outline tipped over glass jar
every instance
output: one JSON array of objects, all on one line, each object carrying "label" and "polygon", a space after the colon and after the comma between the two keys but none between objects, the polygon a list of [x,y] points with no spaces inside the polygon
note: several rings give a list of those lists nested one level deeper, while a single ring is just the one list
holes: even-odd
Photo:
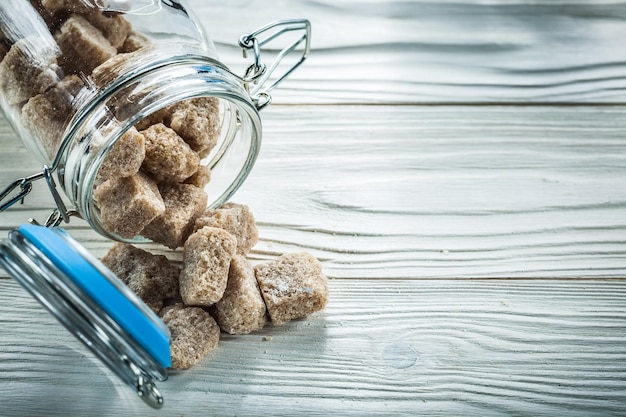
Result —
[{"label": "tipped over glass jar", "polygon": [[[148,404],[159,409],[164,401],[154,382],[166,379],[170,364],[169,331],[156,315],[96,259],[58,226],[75,215],[84,219],[95,230],[109,239],[124,241],[150,239],[174,248],[181,245],[195,212],[220,206],[239,188],[251,170],[260,149],[262,129],[259,111],[271,102],[270,91],[306,59],[310,46],[310,24],[306,19],[274,22],[238,39],[244,53],[251,52],[253,61],[241,77],[218,60],[215,48],[183,0],[0,0],[0,108],[24,145],[42,164],[42,171],[13,181],[0,194],[0,213],[25,198],[39,179],[46,183],[57,205],[43,225],[24,224],[9,232],[8,240],[0,242],[0,265]],[[260,56],[267,44],[287,39],[286,46],[279,48],[271,64],[266,66]]]},{"label": "tipped over glass jar", "polygon": [[[237,75],[219,61],[213,44],[183,0],[13,0],[0,3],[0,104],[6,117],[28,150],[43,163],[43,171],[15,181],[0,194],[0,211],[23,199],[37,179],[45,179],[54,197],[57,207],[45,223],[52,225],[68,221],[71,215],[81,216],[96,231],[111,239],[129,241],[141,236],[155,240],[162,230],[150,224],[164,212],[164,197],[180,201],[192,200],[203,206],[218,207],[241,186],[251,169],[260,150],[262,127],[259,110],[271,102],[270,91],[304,61],[309,51],[311,26],[307,20],[290,20],[273,23],[240,38],[239,45],[255,58],[243,76]],[[262,62],[261,53],[265,45],[284,35],[290,40],[268,67]],[[284,58],[290,55],[292,64],[285,67]]]}]

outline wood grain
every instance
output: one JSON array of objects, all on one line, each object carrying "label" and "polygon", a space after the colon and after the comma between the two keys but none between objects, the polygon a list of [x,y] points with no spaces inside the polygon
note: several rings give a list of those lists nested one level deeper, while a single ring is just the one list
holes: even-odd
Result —
[{"label": "wood grain", "polygon": [[[169,380],[160,384],[167,404],[159,415],[231,415],[284,416],[300,414],[320,416],[341,415],[553,415],[561,413],[579,416],[621,414],[626,408],[626,287],[625,283],[544,281],[522,282],[499,281],[467,282],[332,280],[331,285],[332,298],[324,313],[281,327],[269,327],[255,335],[223,337],[215,355],[196,368],[171,375]],[[11,302],[0,305],[0,380],[3,402],[1,415],[91,415],[96,409],[101,416],[145,416],[147,408],[104,370],[100,374],[90,355],[10,280],[0,283],[0,297]]]},{"label": "wood grain", "polygon": [[621,44],[626,35],[626,1],[542,1],[445,1],[399,0],[369,1],[365,0],[335,1],[277,1],[270,4],[261,0],[229,2],[190,0],[190,4],[217,45],[223,60],[234,69],[245,68],[237,43],[238,37],[274,20],[303,17],[311,20],[313,27],[312,52],[309,61],[288,79],[274,94],[277,103],[428,103],[444,102],[463,103],[486,102],[587,102],[624,103],[626,98],[626,51]]},{"label": "wood grain", "polygon": [[[514,277],[613,278],[626,276],[626,223],[624,215],[626,196],[623,180],[626,176],[626,107],[507,107],[333,106],[307,107],[305,111],[288,106],[274,107],[264,113],[265,131],[261,154],[251,175],[234,199],[250,206],[260,226],[262,240],[253,254],[258,261],[286,252],[306,250],[321,258],[329,276],[337,278],[453,278]],[[53,204],[46,186],[40,182],[25,204],[0,215],[0,229],[7,230],[32,216],[44,220]],[[22,162],[27,156],[11,142],[2,140],[0,150],[6,157],[0,167],[0,183],[33,172],[37,165]],[[103,256],[109,244],[77,220],[68,229],[98,256]]]},{"label": "wood grain", "polygon": [[411,107],[314,107],[294,120],[291,108],[274,108],[265,113],[265,141],[256,168],[235,199],[249,203],[261,225],[262,243],[257,247],[260,257],[296,250],[310,250],[323,260],[330,276],[345,278],[576,277],[621,277],[626,273],[624,253],[626,188],[622,187],[626,164],[625,120],[622,108],[579,107],[575,108],[461,107],[433,108]]},{"label": "wood grain", "polygon": [[[626,2],[574,0],[465,1],[381,0],[216,1],[188,0],[219,49],[223,60],[236,72],[243,73],[245,63],[236,44],[239,35],[276,19],[307,17],[313,22],[313,49],[309,61],[274,92],[274,105],[263,111],[264,141],[256,167],[234,199],[250,206],[259,223],[261,239],[250,257],[259,263],[285,252],[309,251],[321,259],[330,280],[330,303],[325,311],[306,319],[246,336],[224,336],[215,355],[190,371],[175,373],[161,385],[167,406],[154,416],[226,415],[275,416],[308,415],[470,415],[605,416],[626,414],[626,144],[626,51],[622,45],[626,32]],[[0,416],[148,416],[152,412],[0,269]],[[27,154],[4,119],[0,119],[0,187],[42,168]],[[23,203],[0,215],[0,235],[31,217],[44,220],[54,203],[42,182]],[[65,228],[96,256],[102,257],[112,243],[93,232],[85,223],[75,219]],[[148,248],[178,261],[181,255],[149,244]],[[273,47],[263,58],[271,61]]]}]

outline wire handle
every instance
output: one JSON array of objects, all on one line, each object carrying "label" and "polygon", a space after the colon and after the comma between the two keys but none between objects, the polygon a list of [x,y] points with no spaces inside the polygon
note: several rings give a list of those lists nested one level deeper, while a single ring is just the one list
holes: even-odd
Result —
[{"label": "wire handle", "polygon": [[[16,180],[0,192],[0,212],[2,212],[19,202],[23,203],[25,197],[31,192],[33,187],[32,183],[40,179],[45,179],[57,207],[52,212],[45,222],[45,226],[50,227],[58,226],[62,221],[69,223],[70,217],[78,215],[78,212],[68,210],[59,193],[55,182],[52,176],[53,169],[44,164],[41,172],[25,177]],[[32,223],[37,223],[33,219]]]},{"label": "wire handle", "polygon": [[[242,80],[250,95],[257,109],[260,110],[272,102],[270,92],[306,60],[310,51],[311,27],[310,21],[306,19],[293,19],[274,22],[262,27],[251,33],[240,37],[239,44],[243,50],[245,59],[251,50],[255,61],[248,67]],[[302,35],[293,42],[279,52],[272,64],[268,67],[261,59],[261,50],[267,44],[286,33],[295,31],[303,31]],[[282,74],[278,76],[268,85],[266,84],[281,62],[303,44],[302,52],[299,60]]]},{"label": "wire handle", "polygon": [[[30,177],[20,178],[16,180],[4,189],[0,194],[0,212],[4,211],[18,202],[20,202],[23,204],[25,196],[29,194],[32,190],[32,186],[33,176]],[[16,192],[17,190],[17,194],[12,194]]]}]

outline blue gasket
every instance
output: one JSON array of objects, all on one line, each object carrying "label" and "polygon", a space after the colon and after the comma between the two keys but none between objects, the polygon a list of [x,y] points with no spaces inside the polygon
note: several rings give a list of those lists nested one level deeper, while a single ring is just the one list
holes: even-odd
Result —
[{"label": "blue gasket", "polygon": [[39,250],[60,270],[85,293],[163,367],[167,368],[171,366],[169,336],[165,333],[148,317],[121,292],[97,269],[53,230],[46,227],[24,224],[19,227],[20,233]]}]

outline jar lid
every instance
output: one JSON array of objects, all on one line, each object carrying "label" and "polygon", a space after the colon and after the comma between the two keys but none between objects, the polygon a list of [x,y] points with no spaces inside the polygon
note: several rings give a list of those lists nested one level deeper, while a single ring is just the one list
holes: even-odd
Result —
[{"label": "jar lid", "polygon": [[162,396],[154,384],[154,380],[165,380],[167,376],[166,368],[171,366],[169,343],[170,335],[168,329],[154,313],[110,271],[67,233],[63,229],[24,224],[9,232],[8,240],[0,244],[0,263],[11,276],[20,284],[121,379],[135,390],[140,397],[152,407],[159,408],[164,404]]}]

